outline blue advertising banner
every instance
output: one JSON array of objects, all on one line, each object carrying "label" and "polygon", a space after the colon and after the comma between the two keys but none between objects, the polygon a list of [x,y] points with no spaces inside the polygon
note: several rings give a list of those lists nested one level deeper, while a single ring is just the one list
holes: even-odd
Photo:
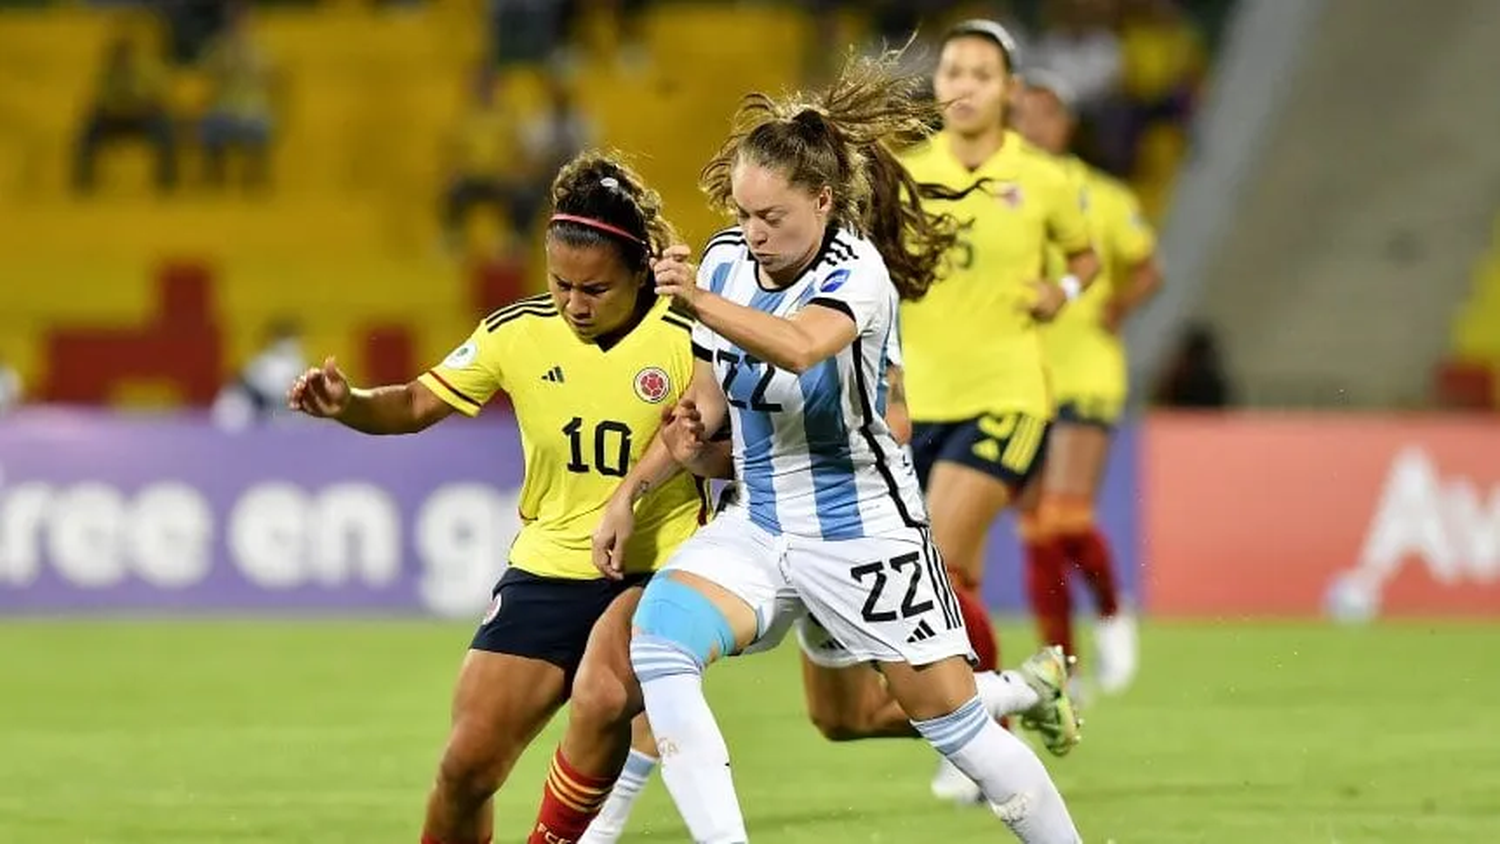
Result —
[{"label": "blue advertising banner", "polygon": [[[415,437],[369,437],[326,423],[303,421],[239,432],[220,431],[198,416],[124,417],[104,413],[37,409],[0,419],[0,613],[173,612],[389,612],[469,617],[482,613],[519,524],[516,503],[523,468],[518,433],[504,414],[473,421],[455,417]],[[1128,429],[1115,452],[1102,510],[1128,590],[1137,581],[1134,435]],[[1007,521],[995,529],[985,595],[999,611],[1024,608],[1016,543]]]}]

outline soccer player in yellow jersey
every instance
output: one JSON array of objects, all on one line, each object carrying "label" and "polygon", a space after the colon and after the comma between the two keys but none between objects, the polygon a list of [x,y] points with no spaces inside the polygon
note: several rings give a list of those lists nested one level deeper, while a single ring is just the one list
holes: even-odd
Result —
[{"label": "soccer player in yellow jersey", "polygon": [[[1075,565],[1092,591],[1100,619],[1095,631],[1098,684],[1106,694],[1120,691],[1132,680],[1137,662],[1135,624],[1121,604],[1108,545],[1095,524],[1093,504],[1106,463],[1111,433],[1127,396],[1127,363],[1118,330],[1125,317],[1154,293],[1162,281],[1155,255],[1155,236],[1129,188],[1072,156],[1060,159],[1084,190],[1084,207],[1103,268],[1100,280],[1045,328],[1043,339],[1058,409],[1042,479],[1043,503],[1026,547],[1031,599],[1043,640],[1073,654],[1068,563]],[[1075,124],[1072,93],[1064,81],[1046,71],[1028,71],[1014,125],[1029,141],[1054,154],[1066,157]]]},{"label": "soccer player in yellow jersey", "polygon": [[[1086,290],[1098,269],[1076,187],[1058,161],[1005,128],[1006,108],[1015,88],[1013,39],[1000,25],[983,19],[961,23],[945,34],[933,85],[938,100],[944,105],[943,130],[903,155],[903,163],[922,186],[929,208],[956,216],[961,227],[960,242],[946,273],[923,300],[903,303],[901,313],[914,462],[926,495],[934,535],[955,586],[981,670],[993,670],[998,663],[998,646],[980,592],[988,530],[1001,509],[1019,500],[1039,471],[1054,407],[1043,362],[1040,328]],[[946,767],[932,783],[935,795],[965,801],[973,797],[973,785]],[[1044,280],[1048,249],[1056,247],[1066,256],[1068,274],[1058,282]]]},{"label": "soccer player in yellow jersey", "polygon": [[581,835],[617,777],[631,743],[627,697],[640,694],[628,664],[629,622],[645,581],[708,514],[704,488],[692,475],[678,474],[657,485],[639,504],[636,529],[623,553],[623,577],[605,579],[591,562],[592,534],[612,493],[657,434],[664,410],[675,403],[694,375],[689,321],[654,294],[650,261],[674,240],[657,198],[633,173],[608,157],[587,153],[563,168],[551,189],[554,211],[547,229],[548,294],[519,301],[486,317],[467,341],[436,366],[408,384],[354,390],[331,360],[301,376],[288,394],[291,407],[372,434],[415,433],[457,412],[472,417],[498,390],[508,391],[514,403],[525,455],[525,478],[520,504],[523,526],[460,672],[454,699],[452,728],[429,800],[422,840],[426,844],[480,844],[492,838],[491,798],[527,745],[571,694],[574,702],[570,730],[552,763],[538,820],[531,828],[529,842],[571,841]]}]

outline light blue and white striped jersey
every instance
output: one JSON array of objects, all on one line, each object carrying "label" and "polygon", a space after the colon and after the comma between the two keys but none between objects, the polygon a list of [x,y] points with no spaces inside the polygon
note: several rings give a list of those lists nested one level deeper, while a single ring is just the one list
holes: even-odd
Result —
[{"label": "light blue and white striped jersey", "polygon": [[899,355],[897,331],[898,296],[876,247],[867,240],[847,231],[831,229],[811,267],[792,285],[778,290],[763,289],[741,230],[732,227],[711,237],[699,265],[698,285],[740,304],[788,319],[804,307],[830,307],[848,314],[859,330],[854,343],[800,375],[773,368],[698,323],[693,331],[694,354],[712,363],[729,403],[738,504],[757,525],[771,532],[838,540],[883,534],[926,523],[927,516],[916,478],[906,455],[892,437],[884,418],[888,382],[885,374],[892,355]]}]

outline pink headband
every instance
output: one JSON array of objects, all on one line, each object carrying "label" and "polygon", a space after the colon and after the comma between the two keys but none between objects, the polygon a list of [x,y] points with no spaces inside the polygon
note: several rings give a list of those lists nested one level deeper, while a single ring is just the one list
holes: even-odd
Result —
[{"label": "pink headband", "polygon": [[596,219],[572,214],[555,214],[550,218],[550,222],[573,222],[590,228],[619,236],[643,246],[647,245],[643,239],[623,229]]}]

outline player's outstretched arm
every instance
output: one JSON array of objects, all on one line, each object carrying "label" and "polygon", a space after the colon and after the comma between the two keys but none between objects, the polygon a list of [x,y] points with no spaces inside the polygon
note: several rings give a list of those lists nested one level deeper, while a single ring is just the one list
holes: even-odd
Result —
[{"label": "player's outstretched arm", "polygon": [[355,430],[374,435],[405,434],[421,431],[451,414],[454,409],[417,381],[367,389],[352,387],[331,356],[319,367],[311,368],[296,380],[288,391],[288,407],[315,417],[333,419]]}]

